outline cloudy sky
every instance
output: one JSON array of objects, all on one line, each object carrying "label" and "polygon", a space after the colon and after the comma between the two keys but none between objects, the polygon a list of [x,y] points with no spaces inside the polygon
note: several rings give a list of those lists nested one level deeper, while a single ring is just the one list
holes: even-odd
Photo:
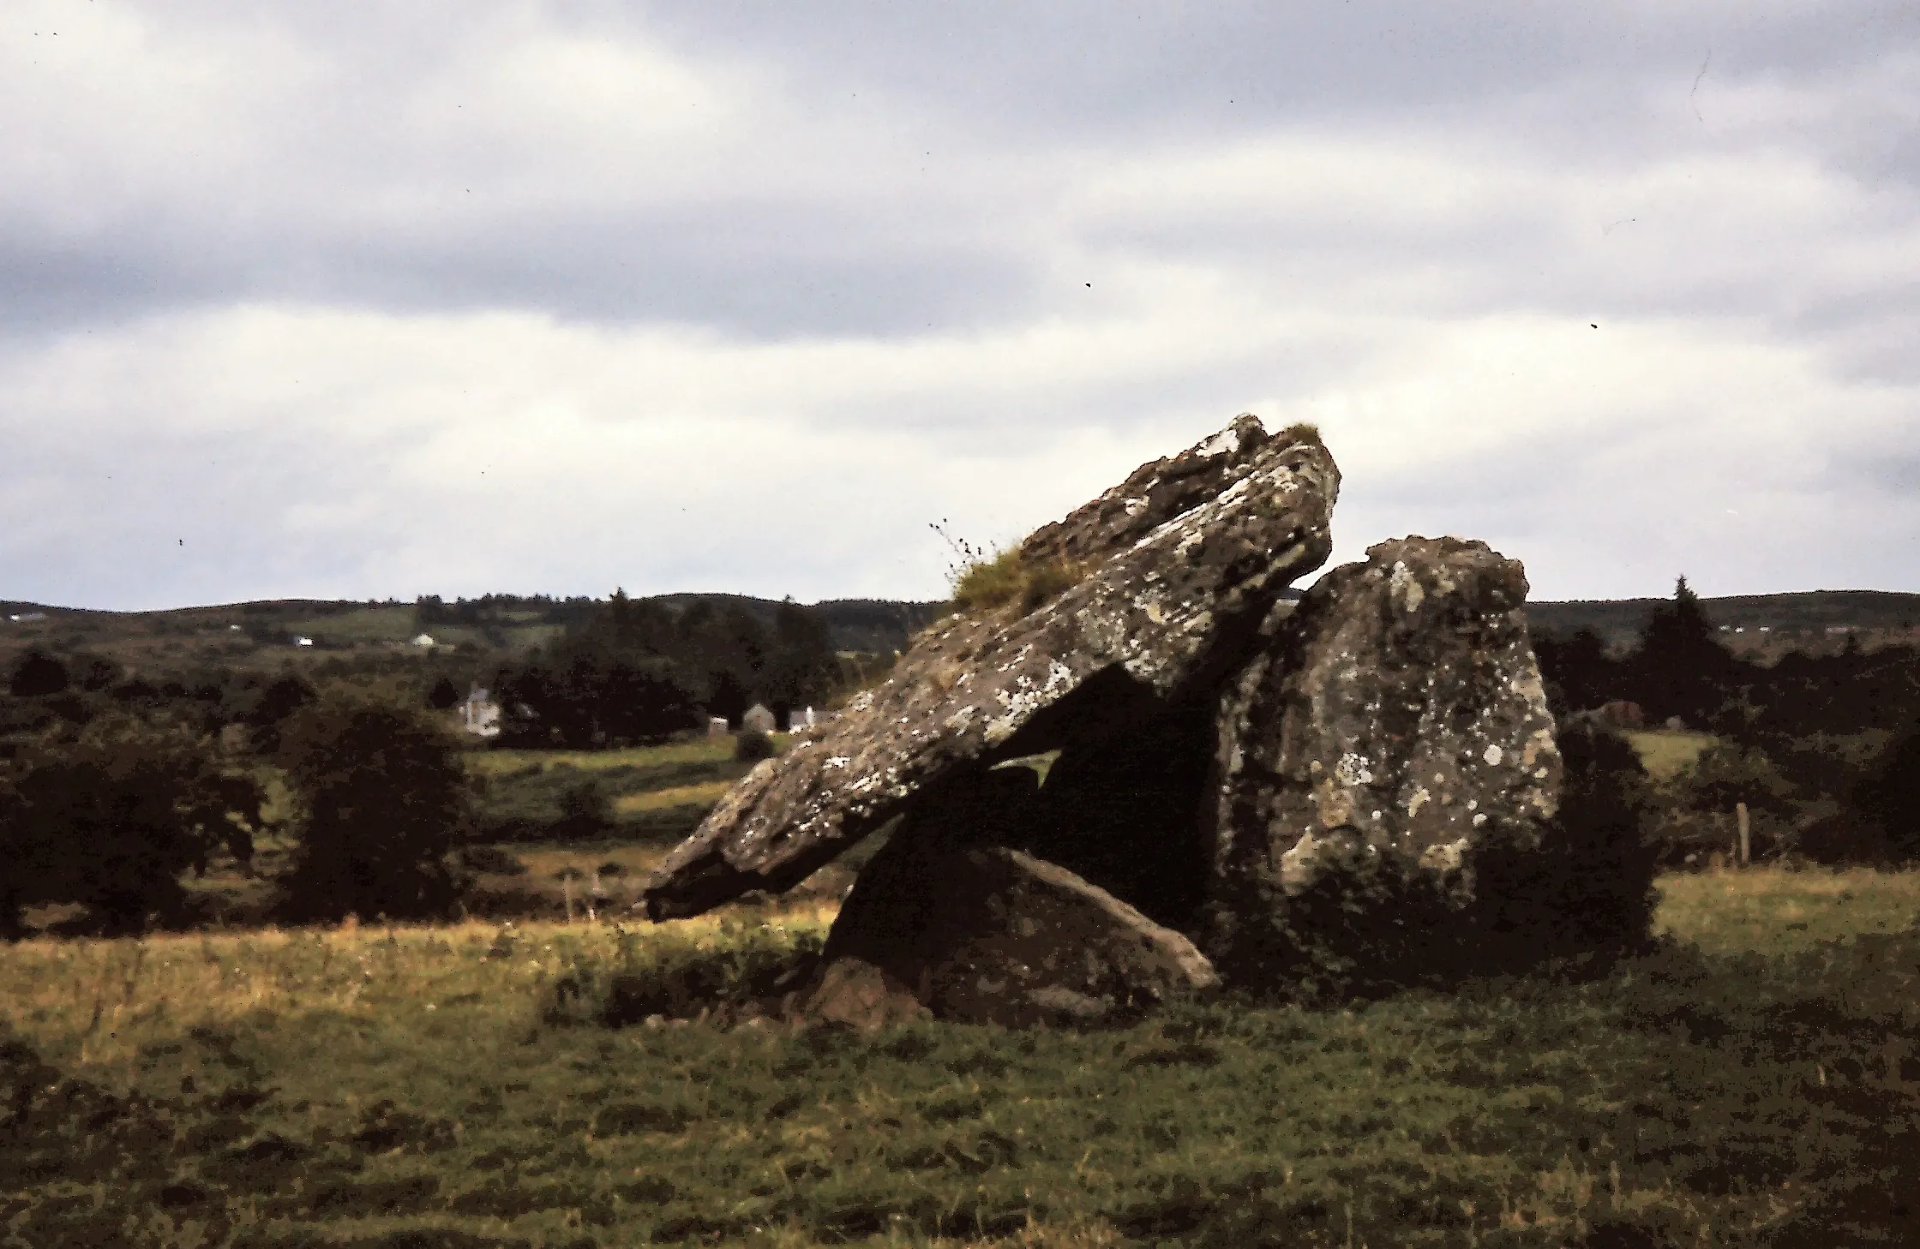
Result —
[{"label": "cloudy sky", "polygon": [[1478,537],[1526,563],[1536,598],[1665,595],[1681,572],[1705,595],[1829,588],[1920,590],[1920,6],[1905,2],[1281,3],[733,3],[6,0],[0,18],[0,598],[139,609],[260,598],[724,590],[794,598],[943,596],[949,555],[930,523],[981,546],[1010,540],[1249,410],[1273,426],[1316,420],[1345,473],[1335,559],[1408,532]]}]

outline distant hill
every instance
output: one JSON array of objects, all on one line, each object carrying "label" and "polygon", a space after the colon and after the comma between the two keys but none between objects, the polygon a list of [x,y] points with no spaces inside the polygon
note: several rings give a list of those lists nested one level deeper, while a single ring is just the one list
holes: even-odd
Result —
[{"label": "distant hill", "polygon": [[[314,656],[369,647],[402,647],[424,629],[441,647],[469,643],[493,651],[525,650],[553,639],[590,610],[594,600],[496,595],[432,606],[424,626],[415,604],[395,601],[272,600],[144,612],[118,612],[0,600],[0,661],[34,644],[60,650],[85,649],[112,654],[128,663],[153,663],[165,657],[247,662],[288,654],[298,637],[313,643],[301,653]],[[905,649],[912,634],[944,613],[944,603],[846,599],[808,605],[826,620],[836,650],[884,654]],[[698,600],[743,609],[762,623],[771,624],[779,604],[776,600],[726,594],[672,594],[654,599],[677,611]]]},{"label": "distant hill", "polygon": [[[313,640],[308,656],[369,647],[401,647],[421,630],[413,603],[289,599],[143,612],[112,612],[0,599],[0,662],[30,645],[96,650],[138,663],[190,657],[241,663],[274,660],[289,653],[297,636]],[[1703,604],[1714,623],[1746,631],[1744,643],[1764,635],[1776,646],[1804,644],[1843,627],[1889,640],[1920,633],[1920,594],[1867,591],[1816,591],[1706,599]],[[426,629],[441,646],[469,643],[489,651],[523,650],[550,640],[593,608],[591,599],[495,595],[435,606],[439,618]],[[944,614],[946,603],[842,598],[808,605],[827,621],[836,650],[884,654],[906,648],[912,635]],[[1528,603],[1525,613],[1533,630],[1565,635],[1587,627],[1617,649],[1632,644],[1660,599]],[[779,602],[750,596],[712,593],[656,595],[656,600],[678,611],[696,601],[740,608],[770,624]]]},{"label": "distant hill", "polygon": [[[905,649],[911,635],[946,613],[947,605],[942,602],[929,602],[846,599],[825,601],[807,605],[824,619],[830,629],[836,650],[882,654]],[[771,624],[778,601],[723,593],[656,595],[654,600],[678,610],[696,601],[707,601],[717,608],[738,606],[764,623]]]},{"label": "distant hill", "polygon": [[[1872,591],[1815,591],[1767,595],[1733,596],[1701,599],[1707,615],[1717,625],[1754,630],[1764,627],[1775,633],[1824,635],[1827,629],[1844,627],[1862,631],[1907,632],[1920,624],[1920,594]],[[1565,635],[1584,628],[1592,630],[1611,646],[1625,646],[1637,639],[1655,605],[1671,600],[1646,598],[1605,601],[1532,602],[1525,609],[1530,628]]]}]

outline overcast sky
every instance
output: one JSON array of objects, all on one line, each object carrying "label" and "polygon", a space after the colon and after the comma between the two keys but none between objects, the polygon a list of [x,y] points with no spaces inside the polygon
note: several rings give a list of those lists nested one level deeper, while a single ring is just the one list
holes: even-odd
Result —
[{"label": "overcast sky", "polygon": [[1833,588],[1920,590],[1920,4],[1902,3],[1162,3],[581,3],[9,0],[0,7],[0,599],[141,609],[257,598],[712,591],[799,598],[944,596],[949,553],[929,523],[980,546],[1009,541],[1251,410],[1271,427],[1316,420],[1344,474],[1335,561],[1407,532],[1476,537],[1525,562],[1536,599],[1666,595],[1681,572],[1705,595]]}]

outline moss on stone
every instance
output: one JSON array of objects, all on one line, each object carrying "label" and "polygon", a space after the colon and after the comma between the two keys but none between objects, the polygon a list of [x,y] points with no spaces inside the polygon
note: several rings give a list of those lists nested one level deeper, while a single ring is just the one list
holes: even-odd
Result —
[{"label": "moss on stone", "polygon": [[1024,615],[1079,582],[1080,570],[1061,560],[1047,560],[1031,563],[1023,559],[1020,547],[1011,547],[997,553],[989,560],[977,561],[961,571],[955,581],[953,600],[956,609],[964,611],[993,609],[1017,602]]}]

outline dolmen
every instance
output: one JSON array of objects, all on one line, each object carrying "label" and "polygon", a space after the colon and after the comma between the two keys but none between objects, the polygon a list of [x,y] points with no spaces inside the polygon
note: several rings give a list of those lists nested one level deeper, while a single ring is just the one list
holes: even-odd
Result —
[{"label": "dolmen", "polygon": [[1528,587],[1521,566],[1476,542],[1412,537],[1371,547],[1365,562],[1331,570],[1302,595],[1290,587],[1325,564],[1341,473],[1312,426],[1270,432],[1245,414],[1184,453],[1144,465],[1113,489],[1026,538],[1003,567],[1007,591],[948,615],[918,636],[887,679],[747,775],[647,880],[636,908],[655,922],[701,914],[752,892],[784,892],[868,837],[885,837],[846,895],[813,978],[793,1000],[804,1015],[867,1027],[921,1016],[1015,1027],[1125,1019],[1157,1004],[1274,974],[1262,952],[1286,923],[1288,900],[1344,855],[1388,853],[1456,877],[1488,829],[1523,837],[1553,817],[1562,777],[1552,722],[1521,612]]}]

